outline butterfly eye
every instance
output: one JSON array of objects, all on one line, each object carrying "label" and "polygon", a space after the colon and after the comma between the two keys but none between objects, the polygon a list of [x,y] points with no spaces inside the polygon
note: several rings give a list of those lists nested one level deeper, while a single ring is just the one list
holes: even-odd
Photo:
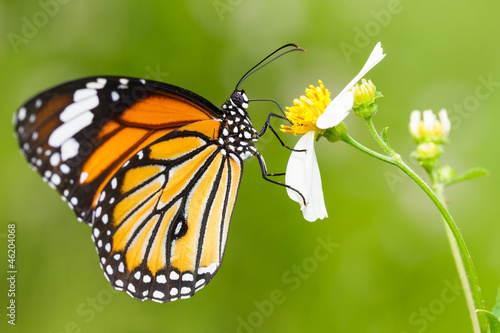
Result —
[{"label": "butterfly eye", "polygon": [[237,107],[241,108],[244,102],[243,96],[241,91],[235,90],[232,94],[230,98],[230,99]]}]

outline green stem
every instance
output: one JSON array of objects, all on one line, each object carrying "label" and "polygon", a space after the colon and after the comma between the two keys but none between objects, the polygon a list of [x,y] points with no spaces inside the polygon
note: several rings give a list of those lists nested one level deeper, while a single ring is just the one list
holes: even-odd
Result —
[{"label": "green stem", "polygon": [[[395,165],[408,175],[424,191],[437,207],[445,221],[447,226],[447,234],[451,234],[450,240],[451,250],[455,259],[467,302],[473,326],[474,332],[487,333],[487,324],[486,319],[483,314],[476,313],[476,309],[484,309],[483,302],[477,277],[470,255],[463,238],[458,228],[446,207],[435,192],[423,181],[379,135],[375,128],[371,116],[365,119],[372,135],[377,142],[390,158],[392,162],[387,163]],[[381,160],[386,161],[378,156],[372,155],[368,149],[359,149],[362,151]]]},{"label": "green stem", "polygon": [[[480,332],[480,325],[478,319],[479,314],[475,314],[476,307],[474,303],[474,299],[471,290],[471,285],[467,277],[467,273],[464,262],[462,259],[461,253],[456,239],[455,238],[445,219],[443,218],[444,225],[446,232],[450,245],[457,269],[462,285],[473,325],[474,331]],[[447,210],[447,206],[445,202],[443,193],[444,187],[439,184],[433,184],[434,190],[441,202],[443,202],[443,205]]]},{"label": "green stem", "polygon": [[350,136],[346,133],[344,133],[341,138],[341,140],[347,143],[361,151],[365,153],[382,161],[393,165],[398,165],[391,158],[379,153],[372,150],[362,145],[356,141]]}]

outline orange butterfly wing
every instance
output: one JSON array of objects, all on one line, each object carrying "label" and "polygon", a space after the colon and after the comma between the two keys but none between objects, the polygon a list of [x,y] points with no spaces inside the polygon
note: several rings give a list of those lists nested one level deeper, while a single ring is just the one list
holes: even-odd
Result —
[{"label": "orange butterfly wing", "polygon": [[32,98],[19,109],[14,118],[17,137],[23,153],[32,167],[42,175],[43,179],[58,191],[75,212],[78,218],[90,223],[92,211],[95,207],[95,200],[103,187],[122,164],[144,147],[175,129],[185,125],[200,121],[220,118],[220,111],[210,102],[187,90],[167,84],[140,79],[105,76],[81,79],[57,86]]},{"label": "orange butterfly wing", "polygon": [[229,225],[242,173],[242,160],[233,153],[228,153],[217,142],[219,135],[219,121],[208,120],[181,127],[142,149],[120,168],[103,189],[96,208],[93,229],[93,236],[105,275],[116,289],[124,290],[132,296],[141,300],[147,299],[163,302],[189,297],[207,284],[220,267],[225,247]]}]

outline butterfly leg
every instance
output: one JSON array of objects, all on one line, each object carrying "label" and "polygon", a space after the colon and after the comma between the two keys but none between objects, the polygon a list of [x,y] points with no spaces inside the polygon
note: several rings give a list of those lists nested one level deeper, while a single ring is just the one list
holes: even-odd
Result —
[{"label": "butterfly leg", "polygon": [[281,145],[285,147],[290,150],[295,151],[305,152],[305,150],[295,150],[286,145],[281,139],[270,123],[270,121],[272,117],[276,117],[282,119],[283,119],[289,122],[287,118],[285,113],[279,103],[273,99],[252,99],[248,101],[266,101],[275,103],[276,105],[280,110],[283,115],[283,116],[272,113],[269,114],[267,119],[263,127],[259,132],[259,137],[263,135],[267,129],[268,128],[272,129],[271,130],[278,139],[280,141]]},{"label": "butterfly leg", "polygon": [[296,150],[286,145],[272,126],[270,122],[273,116],[274,117],[287,120],[286,119],[286,117],[272,113],[270,113],[264,125],[260,131],[259,130],[258,136],[261,137],[265,133],[267,129],[270,129],[273,133],[278,139],[282,146],[292,151],[297,152],[303,152],[307,151],[305,149],[301,150]]},{"label": "butterfly leg", "polygon": [[257,152],[255,155],[257,158],[261,167],[262,177],[266,180],[270,182],[287,188],[295,192],[302,198],[304,205],[307,205],[305,198],[300,191],[286,184],[267,178],[271,176],[276,176],[285,175],[284,173],[274,174],[272,174],[268,173],[266,165],[264,159],[261,154]]}]

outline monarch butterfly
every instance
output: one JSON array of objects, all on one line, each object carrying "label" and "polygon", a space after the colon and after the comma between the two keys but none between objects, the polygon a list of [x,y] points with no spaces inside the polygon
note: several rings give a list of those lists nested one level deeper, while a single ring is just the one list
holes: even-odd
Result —
[{"label": "monarch butterfly", "polygon": [[[269,128],[277,135],[270,125],[271,117],[280,115],[270,114],[264,127],[258,133],[254,128],[246,111],[249,99],[243,90],[238,90],[240,84],[252,73],[288,52],[302,49],[294,44],[287,44],[270,54],[245,74],[238,83],[230,98],[220,109],[199,95],[174,85],[129,77],[103,76],[86,78],[64,83],[37,95],[25,103],[14,116],[16,136],[22,151],[32,168],[37,171],[50,186],[58,191],[80,220],[92,226],[92,236],[106,277],[116,290],[123,290],[136,299],[165,302],[188,298],[207,284],[219,269],[224,253],[230,221],[243,169],[243,161],[255,155],[261,164],[262,174],[266,180],[288,187],[270,179],[265,164],[254,143]],[[266,62],[265,61],[282,49],[287,49]]]}]

